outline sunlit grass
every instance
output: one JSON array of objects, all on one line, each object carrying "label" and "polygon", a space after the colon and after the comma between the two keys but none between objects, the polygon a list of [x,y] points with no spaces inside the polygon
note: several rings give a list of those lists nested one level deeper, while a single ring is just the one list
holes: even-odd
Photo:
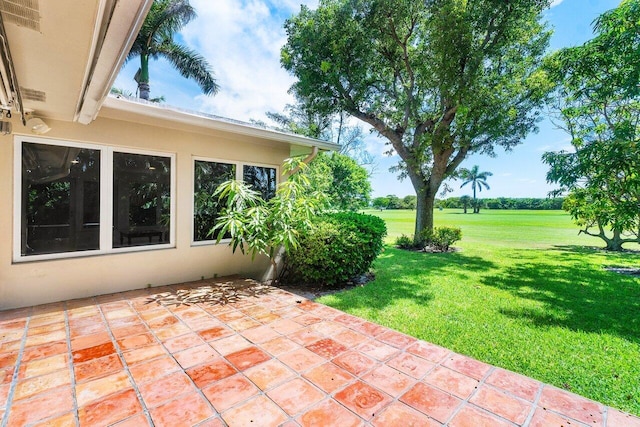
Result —
[{"label": "sunlit grass", "polygon": [[[640,415],[640,278],[606,271],[605,266],[640,266],[640,253],[612,254],[592,247],[600,244],[597,239],[577,234],[577,229],[566,214],[556,211],[485,211],[477,215],[446,211],[436,212],[436,225],[461,226],[464,239],[456,245],[460,250],[454,253],[431,254],[402,251],[389,246],[376,262],[376,280],[363,287],[321,298],[321,302],[498,366],[515,371],[630,412]],[[402,233],[412,235],[413,213],[409,211],[376,212],[388,222],[390,241]]]}]

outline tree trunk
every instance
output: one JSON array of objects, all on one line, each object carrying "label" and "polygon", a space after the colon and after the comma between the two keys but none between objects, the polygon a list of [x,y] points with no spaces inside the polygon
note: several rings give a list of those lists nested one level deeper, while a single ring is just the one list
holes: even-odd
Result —
[{"label": "tree trunk", "polygon": [[612,238],[608,238],[603,235],[599,236],[605,241],[607,245],[605,250],[610,251],[618,251],[618,252],[623,250],[622,245],[624,242],[621,236],[620,231],[614,229]]},{"label": "tree trunk", "polygon": [[414,233],[414,242],[418,244],[424,243],[424,236],[423,234],[424,230],[433,230],[434,219],[435,193],[428,190],[427,188],[422,191],[417,192],[416,217],[416,221]]},{"label": "tree trunk", "polygon": [[139,98],[149,100],[150,95],[149,74],[149,67],[148,69],[149,62],[149,58],[147,54],[140,54],[140,69],[136,80],[138,84],[138,90]]},{"label": "tree trunk", "polygon": [[149,83],[139,82],[138,87],[139,98],[146,100],[149,100],[150,94],[150,88]]}]

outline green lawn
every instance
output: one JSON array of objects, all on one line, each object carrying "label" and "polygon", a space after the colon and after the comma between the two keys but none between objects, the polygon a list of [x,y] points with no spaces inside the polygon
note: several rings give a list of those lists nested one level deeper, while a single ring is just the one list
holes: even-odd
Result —
[{"label": "green lawn", "polygon": [[[561,211],[484,211],[477,215],[445,210],[436,212],[436,225],[454,225],[463,228],[463,239],[455,245],[461,251],[444,254],[429,254],[404,251],[388,246],[375,264],[376,280],[363,287],[321,298],[321,302],[498,366],[515,371],[630,412],[640,416],[640,278],[606,271],[605,266],[640,266],[640,253],[610,254],[597,249],[600,240],[578,234],[569,217]],[[409,211],[372,212],[387,220],[390,242],[401,233],[412,234],[414,213]]]}]

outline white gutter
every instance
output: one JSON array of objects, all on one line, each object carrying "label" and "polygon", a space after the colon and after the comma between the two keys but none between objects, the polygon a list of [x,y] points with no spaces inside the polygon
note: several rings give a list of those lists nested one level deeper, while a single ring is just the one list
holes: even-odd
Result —
[{"label": "white gutter", "polygon": [[109,117],[109,110],[128,113],[132,122],[136,121],[134,116],[141,116],[161,120],[166,122],[187,125],[195,128],[215,130],[238,134],[301,146],[330,151],[338,151],[340,146],[334,143],[306,137],[267,129],[233,120],[208,115],[150,103],[145,103],[109,96],[104,101],[101,113],[102,116]]}]

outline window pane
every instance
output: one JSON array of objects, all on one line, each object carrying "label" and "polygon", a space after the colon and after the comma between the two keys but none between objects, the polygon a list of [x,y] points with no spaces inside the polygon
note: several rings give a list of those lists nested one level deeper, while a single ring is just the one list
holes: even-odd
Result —
[{"label": "window pane", "polygon": [[169,243],[170,230],[171,178],[171,158],[158,156],[113,152],[113,248]]},{"label": "window pane", "polygon": [[202,161],[195,161],[194,198],[194,241],[214,240],[214,236],[209,234],[214,226],[221,208],[217,196],[214,198],[213,194],[218,186],[225,181],[235,178],[235,165],[231,164]]},{"label": "window pane", "polygon": [[251,185],[253,189],[261,193],[263,198],[267,200],[275,196],[276,186],[276,169],[267,167],[251,166],[245,165],[243,168],[243,179],[247,184]]},{"label": "window pane", "polygon": [[100,193],[100,151],[96,150],[25,142],[22,146],[22,189],[21,254],[25,256],[43,254],[93,250],[99,249]]}]

